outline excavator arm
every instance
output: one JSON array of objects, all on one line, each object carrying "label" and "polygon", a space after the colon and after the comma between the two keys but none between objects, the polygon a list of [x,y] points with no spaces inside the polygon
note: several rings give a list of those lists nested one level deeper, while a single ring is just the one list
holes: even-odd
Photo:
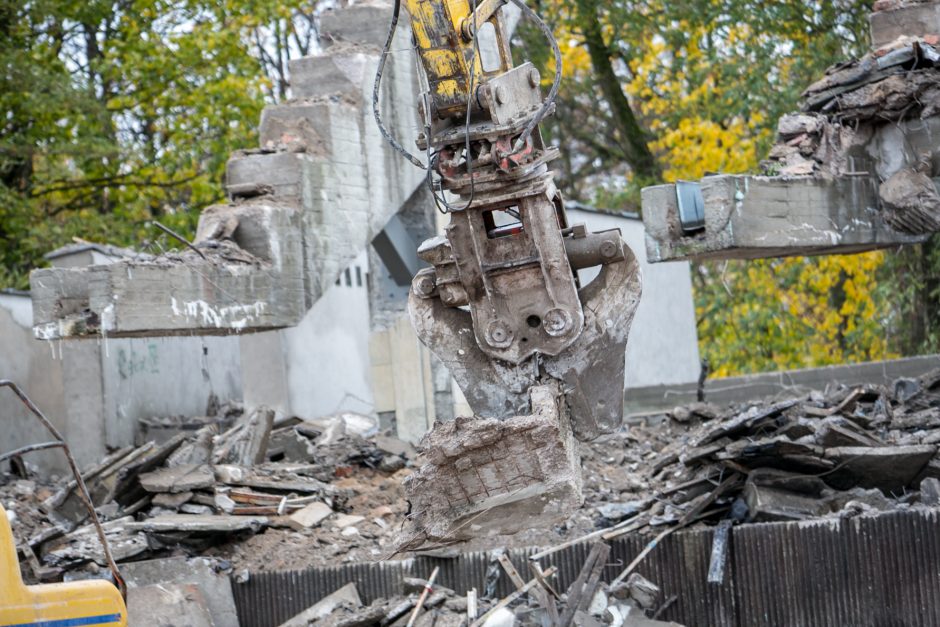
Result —
[{"label": "excavator arm", "polygon": [[[378,104],[384,61],[391,48],[402,3],[396,2],[392,26],[375,82],[375,116],[384,135],[404,157],[425,170],[438,208],[450,217],[444,235],[422,243],[417,255],[430,266],[415,275],[408,308],[419,339],[448,367],[472,407],[475,416],[436,426],[423,443],[429,460],[407,486],[417,532],[409,549],[431,540],[442,543],[486,533],[510,533],[542,523],[557,522],[581,503],[579,462],[572,437],[587,441],[620,428],[623,414],[624,367],[626,340],[641,293],[639,265],[617,230],[591,234],[583,225],[571,224],[550,164],[560,156],[559,149],[544,142],[538,125],[553,112],[561,76],[561,55],[550,29],[520,0],[510,2],[539,27],[554,48],[557,69],[546,97],[540,72],[530,63],[513,65],[505,0],[404,0],[424,84],[419,104],[423,129],[416,144],[422,156],[413,154],[385,131]],[[582,285],[578,271],[600,266],[600,273],[589,285]]]},{"label": "excavator arm", "polygon": [[[450,216],[445,235],[425,242],[417,253],[430,266],[415,276],[410,305],[414,325],[422,341],[449,367],[478,417],[503,418],[527,413],[530,388],[553,381],[560,382],[575,435],[588,440],[619,427],[622,419],[625,341],[641,290],[637,262],[617,231],[590,233],[581,225],[571,225],[549,164],[560,156],[558,148],[544,144],[538,125],[553,112],[560,76],[560,53],[549,28],[523,2],[512,1],[550,37],[559,69],[546,99],[542,94],[542,76],[530,62],[513,66],[504,0],[404,0],[424,81],[420,107],[424,131],[417,140],[423,159],[395,144],[411,161],[428,170],[428,180],[440,209]],[[578,270],[604,266],[593,287],[580,285]],[[383,69],[380,65],[376,93]]]}]

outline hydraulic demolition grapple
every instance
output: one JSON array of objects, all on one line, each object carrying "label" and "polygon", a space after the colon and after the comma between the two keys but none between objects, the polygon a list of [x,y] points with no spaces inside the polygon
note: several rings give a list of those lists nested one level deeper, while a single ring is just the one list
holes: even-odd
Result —
[{"label": "hydraulic demolition grapple", "polygon": [[[416,519],[428,537],[446,541],[490,521],[491,530],[514,531],[496,511],[508,502],[518,511],[520,499],[540,499],[558,517],[580,501],[580,479],[561,470],[577,464],[568,433],[586,441],[619,428],[623,417],[624,347],[641,292],[639,266],[617,230],[590,234],[583,226],[570,224],[549,163],[560,156],[558,148],[544,144],[538,124],[553,112],[561,76],[561,54],[549,27],[520,0],[512,0],[525,17],[536,23],[553,47],[556,72],[547,98],[542,97],[542,76],[530,62],[513,66],[507,22],[507,0],[405,0],[424,83],[419,107],[425,131],[418,136],[423,162],[385,132],[378,106],[381,78],[399,17],[400,2],[396,2],[392,27],[376,80],[375,111],[380,128],[392,145],[418,167],[426,168],[437,206],[451,217],[445,235],[425,242],[417,253],[429,266],[414,278],[409,310],[418,336],[451,371],[476,415],[473,439],[461,438],[461,424],[438,427],[425,444],[433,462],[413,480],[409,490]],[[555,445],[541,447],[531,442],[532,428],[513,428],[537,415],[553,423]],[[484,443],[492,430],[527,443],[495,452]],[[588,285],[582,285],[577,271],[601,265],[600,274]],[[517,461],[539,449],[532,465],[502,461],[508,457]],[[482,418],[510,423],[489,429],[479,429]]]}]

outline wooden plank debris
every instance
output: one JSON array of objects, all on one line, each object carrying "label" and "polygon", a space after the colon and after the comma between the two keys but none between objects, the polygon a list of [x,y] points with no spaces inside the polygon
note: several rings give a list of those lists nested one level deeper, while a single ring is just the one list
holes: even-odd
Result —
[{"label": "wooden plank debris", "polygon": [[233,533],[243,531],[257,531],[269,523],[267,517],[234,516],[216,515],[192,515],[178,514],[176,515],[161,515],[138,522],[126,522],[125,527],[129,530],[135,530],[151,532],[172,532],[176,531],[190,533]]}]

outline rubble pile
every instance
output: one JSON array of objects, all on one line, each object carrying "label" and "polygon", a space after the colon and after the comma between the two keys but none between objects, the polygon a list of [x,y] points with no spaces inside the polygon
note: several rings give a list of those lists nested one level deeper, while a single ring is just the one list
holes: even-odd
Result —
[{"label": "rubble pile", "polygon": [[[309,549],[322,543],[344,547],[320,553],[323,560],[335,559],[337,553],[347,552],[362,529],[376,545],[393,547],[391,519],[405,513],[400,489],[383,492],[389,485],[400,486],[410,446],[377,433],[373,419],[350,413],[317,420],[286,419],[275,422],[275,412],[264,407],[242,414],[228,430],[223,427],[234,419],[230,407],[215,421],[192,421],[201,427],[194,431],[175,419],[147,420],[142,430],[161,439],[117,451],[83,474],[116,561],[125,562],[166,554],[225,554],[224,546],[240,542],[263,530],[276,529],[292,536]],[[94,571],[105,563],[103,551],[72,480],[55,485],[39,485],[32,479],[0,481],[0,495],[12,518],[18,546],[36,581],[59,581],[67,571],[78,569]],[[351,505],[370,517],[349,514]],[[318,561],[305,554],[308,565]],[[381,557],[371,553],[361,559]]]},{"label": "rubble pile", "polygon": [[[741,523],[807,520],[864,515],[890,510],[940,506],[940,373],[940,369],[916,379],[901,379],[890,387],[843,388],[805,394],[796,399],[761,402],[725,408],[702,402],[679,408],[591,443],[580,443],[585,505],[561,524],[545,529],[528,529],[514,536],[479,537],[469,542],[442,542],[408,549],[440,555],[499,547],[543,547],[546,556],[578,542],[608,542],[629,532],[662,536],[686,527],[717,525],[719,530]],[[219,412],[219,423],[198,420],[195,432],[174,420],[148,421],[146,427],[155,441],[117,451],[84,474],[116,560],[125,563],[155,557],[198,555],[211,558],[219,570],[236,575],[264,570],[289,570],[392,558],[405,537],[409,508],[401,485],[419,461],[410,445],[378,433],[373,420],[352,413],[318,420],[276,419],[270,410],[259,408],[236,417],[231,410]],[[0,498],[11,516],[27,579],[46,582],[98,572],[104,564],[102,552],[71,481],[48,485],[30,478],[0,478]],[[636,574],[627,568],[622,582]]]},{"label": "rubble pile", "polygon": [[[608,540],[628,532],[671,531],[697,523],[706,524],[789,521],[852,516],[890,510],[940,506],[940,459],[937,455],[940,438],[940,369],[916,379],[899,379],[891,389],[880,387],[843,388],[824,395],[818,391],[797,399],[739,407],[730,412],[702,402],[673,410],[666,425],[623,433],[605,442],[599,450],[613,466],[624,465],[637,473],[617,498],[615,489],[589,496],[596,511],[613,525],[591,534]],[[597,468],[596,458],[586,466]]]},{"label": "rubble pile", "polygon": [[862,148],[869,143],[877,126],[907,120],[926,119],[940,114],[940,37],[909,37],[905,36],[855,61],[837,65],[829,69],[825,77],[813,84],[803,93],[802,112],[783,116],[778,123],[778,141],[761,167],[768,175],[814,175],[833,176],[859,174],[856,169],[856,160],[862,157]]}]

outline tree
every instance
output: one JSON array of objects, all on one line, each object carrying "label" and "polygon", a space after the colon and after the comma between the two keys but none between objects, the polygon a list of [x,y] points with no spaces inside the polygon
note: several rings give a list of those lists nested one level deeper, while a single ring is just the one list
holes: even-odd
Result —
[{"label": "tree", "polygon": [[[651,183],[698,178],[709,172],[740,173],[754,170],[773,139],[777,117],[795,108],[802,89],[835,62],[860,54],[868,47],[867,16],[871,3],[854,0],[762,3],[751,0],[691,0],[681,3],[578,0],[572,3],[544,1],[539,9],[555,24],[565,60],[566,82],[549,136],[564,149],[562,184],[572,196],[616,209],[638,209],[638,189]],[[693,267],[701,351],[718,375],[890,357],[892,313],[875,280],[886,256],[878,253],[860,256],[698,264]],[[549,72],[552,68],[536,32],[524,31],[522,37],[532,58]]]},{"label": "tree", "polygon": [[0,285],[25,286],[28,270],[42,263],[41,254],[76,237],[125,245],[147,245],[155,236],[148,223],[155,218],[191,235],[202,208],[224,199],[221,183],[226,161],[232,151],[254,145],[257,124],[266,95],[271,101],[288,97],[286,59],[310,52],[315,43],[315,2],[259,0],[26,0],[0,0],[0,109],[9,113],[0,123]]}]

